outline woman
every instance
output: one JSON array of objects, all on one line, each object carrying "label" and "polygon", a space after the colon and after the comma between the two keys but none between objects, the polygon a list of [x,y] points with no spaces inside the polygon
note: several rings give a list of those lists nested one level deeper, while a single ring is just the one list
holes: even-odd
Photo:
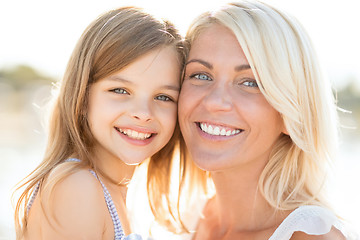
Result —
[{"label": "woman", "polygon": [[329,209],[324,197],[324,183],[326,179],[326,168],[334,156],[337,143],[337,125],[336,108],[329,82],[323,78],[313,47],[302,26],[292,17],[266,4],[254,1],[242,1],[225,6],[217,11],[204,13],[193,22],[188,31],[186,39],[189,49],[179,101],[179,122],[187,149],[185,161],[189,156],[200,170],[187,161],[185,173],[193,172],[187,175],[195,186],[202,186],[206,194],[209,179],[213,181],[217,193],[208,200],[202,212],[202,217],[196,224],[196,232],[191,238],[195,240],[223,239],[346,239],[340,229],[342,224]]}]

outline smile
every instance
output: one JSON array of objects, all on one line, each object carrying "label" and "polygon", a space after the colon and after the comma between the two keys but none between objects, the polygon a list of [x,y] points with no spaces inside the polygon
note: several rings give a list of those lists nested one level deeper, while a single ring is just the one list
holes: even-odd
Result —
[{"label": "smile", "polygon": [[154,134],[150,133],[140,132],[134,130],[128,129],[122,129],[115,127],[116,130],[121,133],[129,137],[130,138],[137,140],[144,140],[149,138]]},{"label": "smile", "polygon": [[210,135],[219,136],[233,136],[238,134],[244,130],[240,129],[237,129],[216,125],[205,123],[197,123],[200,129],[204,132]]}]

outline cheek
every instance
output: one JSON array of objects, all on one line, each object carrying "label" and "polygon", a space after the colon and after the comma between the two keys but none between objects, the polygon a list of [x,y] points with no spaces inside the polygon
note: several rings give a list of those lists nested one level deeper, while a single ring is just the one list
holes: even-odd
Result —
[{"label": "cheek", "polygon": [[197,100],[200,96],[200,92],[197,93],[199,94],[194,94],[194,89],[185,82],[182,87],[179,98],[178,110],[179,114],[179,121],[181,121],[184,117],[186,115],[190,112],[190,109],[192,109],[194,104],[197,104]]},{"label": "cheek", "polygon": [[243,116],[244,118],[248,118],[250,122],[268,122],[268,119],[272,120],[276,120],[277,111],[274,109],[272,107],[266,100],[263,96],[262,94],[233,94],[234,101],[237,107],[238,111],[243,112]]},{"label": "cheek", "polygon": [[269,105],[269,106],[263,109],[262,109],[261,113],[258,114],[256,119],[259,130],[260,128],[260,132],[259,134],[265,135],[269,142],[271,142],[271,143],[277,139],[281,133],[283,128],[283,124],[282,119],[279,113]]},{"label": "cheek", "polygon": [[109,101],[102,98],[98,98],[93,100],[90,106],[89,104],[89,116],[96,121],[97,119],[102,120],[100,119],[104,120],[108,118],[111,118],[113,114],[114,113],[118,111],[117,108],[119,108],[119,104],[115,104],[117,103],[114,101]]},{"label": "cheek", "polygon": [[278,132],[281,132],[283,128],[283,123],[282,119],[280,115],[266,100],[262,95],[253,95],[246,98],[239,98],[235,101],[238,103],[237,108],[250,127],[254,130],[258,129],[260,132],[273,135]]},{"label": "cheek", "polygon": [[262,106],[262,112],[264,124],[267,124],[269,128],[273,129],[272,130],[277,132],[282,130],[283,122],[282,118],[279,112],[271,106],[268,102],[264,100],[265,102]]},{"label": "cheek", "polygon": [[172,135],[172,133],[174,130],[177,120],[177,107],[174,103],[174,107],[168,108],[159,109],[158,116],[157,115],[158,120],[161,124],[162,128],[170,134]]},{"label": "cheek", "polygon": [[96,122],[99,121],[99,116],[104,116],[103,111],[105,110],[101,108],[99,108],[99,105],[101,105],[97,99],[91,99],[89,102],[88,108],[88,112],[87,115],[89,124],[92,129],[94,125],[95,126],[96,126]]},{"label": "cheek", "polygon": [[91,131],[97,131],[105,129],[111,129],[114,123],[120,115],[124,113],[126,106],[125,104],[122,104],[117,101],[113,99],[107,98],[101,95],[94,98],[90,100],[93,100],[89,104],[88,120]]},{"label": "cheek", "polygon": [[178,118],[180,123],[183,119],[186,112],[186,107],[189,105],[185,105],[187,104],[183,101],[182,102],[179,98],[178,111]]}]

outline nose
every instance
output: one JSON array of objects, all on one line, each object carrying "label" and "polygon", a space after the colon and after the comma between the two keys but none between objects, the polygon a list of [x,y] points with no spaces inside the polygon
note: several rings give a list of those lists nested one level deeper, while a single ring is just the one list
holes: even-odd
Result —
[{"label": "nose", "polygon": [[216,85],[209,91],[203,102],[203,103],[207,109],[207,110],[215,112],[222,111],[227,112],[225,111],[229,111],[232,109],[233,105],[230,93],[227,89],[226,86],[222,86]]},{"label": "nose", "polygon": [[140,100],[142,101],[137,101],[134,105],[130,113],[131,117],[141,122],[150,122],[153,118],[153,116],[149,102],[145,100]]}]

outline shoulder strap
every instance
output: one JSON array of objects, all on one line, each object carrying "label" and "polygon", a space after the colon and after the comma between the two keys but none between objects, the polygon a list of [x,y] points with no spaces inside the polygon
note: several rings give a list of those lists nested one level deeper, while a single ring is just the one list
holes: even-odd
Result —
[{"label": "shoulder strap", "polygon": [[[31,197],[28,203],[26,209],[27,207],[26,211],[27,209],[27,215],[29,211],[34,202],[35,199],[39,191],[40,186],[40,182],[38,182],[35,186],[33,191],[31,195]],[[70,159],[66,159],[65,162],[80,162],[81,160],[74,158],[68,158]]]},{"label": "shoulder strap", "polygon": [[[119,217],[115,206],[112,200],[111,196],[109,192],[103,183],[98,177],[94,171],[90,169],[89,170],[94,177],[100,182],[103,189],[104,195],[105,200],[114,225],[114,239],[117,240],[123,240],[125,236],[123,231]],[[27,205],[27,213],[28,213],[39,191],[40,186],[40,182],[36,184],[30,199]],[[66,160],[64,161],[66,162],[80,162],[81,160],[74,158],[70,158]]]},{"label": "shoulder strap", "polygon": [[65,162],[80,162],[82,161],[76,158],[68,158],[70,159],[66,159]]},{"label": "shoulder strap", "polygon": [[103,189],[104,195],[105,200],[110,214],[113,222],[114,228],[115,237],[113,238],[116,240],[121,240],[124,238],[124,234],[119,217],[115,206],[113,202],[110,194],[106,187],[100,179],[99,179],[97,175],[92,169],[89,170],[92,174],[101,184]]},{"label": "shoulder strap", "polygon": [[28,214],[30,209],[33,204],[37,194],[39,190],[40,182],[38,182],[35,186],[30,199],[27,205],[26,213]]},{"label": "shoulder strap", "polygon": [[322,207],[316,206],[301,206],[293,211],[280,225],[269,239],[270,240],[287,240],[291,237],[294,232],[299,231],[303,232],[310,235],[322,235],[328,233],[331,229],[331,227],[337,224],[338,220],[334,213],[327,209]]}]

